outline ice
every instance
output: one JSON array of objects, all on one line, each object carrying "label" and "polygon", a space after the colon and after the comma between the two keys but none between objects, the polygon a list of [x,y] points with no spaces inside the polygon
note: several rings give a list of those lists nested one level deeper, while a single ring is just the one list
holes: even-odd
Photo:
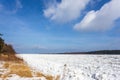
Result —
[{"label": "ice", "polygon": [[21,54],[18,56],[21,56],[28,64],[28,65],[37,70],[41,71],[46,74],[50,74],[54,76],[55,75],[59,75],[61,76],[61,80],[120,80],[120,55],[61,55],[45,54]]}]

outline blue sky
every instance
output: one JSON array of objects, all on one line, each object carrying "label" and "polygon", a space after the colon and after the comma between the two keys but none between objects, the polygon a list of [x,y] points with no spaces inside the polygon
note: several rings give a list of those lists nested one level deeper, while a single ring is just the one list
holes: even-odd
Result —
[{"label": "blue sky", "polygon": [[0,33],[4,34],[3,38],[4,38],[6,43],[12,44],[15,49],[18,53],[43,53],[62,52],[70,52],[85,51],[102,50],[106,50],[120,49],[120,26],[119,28],[120,22],[120,0],[0,0]]}]

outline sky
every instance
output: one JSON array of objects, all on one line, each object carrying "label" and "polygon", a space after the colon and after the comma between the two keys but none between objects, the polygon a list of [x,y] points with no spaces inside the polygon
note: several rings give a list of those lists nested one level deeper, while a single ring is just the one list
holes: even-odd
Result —
[{"label": "sky", "polygon": [[119,50],[120,48],[120,0],[0,0],[0,33],[4,34],[2,36],[7,44],[12,44],[17,53],[46,53],[73,52],[77,52],[103,50]]}]

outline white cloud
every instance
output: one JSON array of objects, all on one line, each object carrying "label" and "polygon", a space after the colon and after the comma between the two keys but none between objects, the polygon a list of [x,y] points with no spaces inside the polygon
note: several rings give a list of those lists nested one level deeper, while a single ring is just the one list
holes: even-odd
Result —
[{"label": "white cloud", "polygon": [[15,14],[19,9],[23,8],[23,5],[21,4],[21,0],[14,0],[15,2],[14,7],[13,8],[9,10],[9,6],[11,6],[11,4],[7,5],[3,4],[0,4],[0,13],[9,14]]},{"label": "white cloud", "polygon": [[31,49],[46,49],[48,48],[40,45],[36,45],[31,47],[33,48]]},{"label": "white cloud", "polygon": [[19,8],[23,8],[23,5],[22,5],[20,0],[16,0],[16,7]]},{"label": "white cloud", "polygon": [[60,22],[68,22],[76,19],[80,16],[81,12],[85,7],[89,1],[90,0],[62,0],[61,3],[56,3],[48,7],[48,8],[44,10],[44,14],[46,17],[51,19],[52,20]]},{"label": "white cloud", "polygon": [[0,3],[0,13],[2,11],[3,7],[2,3],[1,5]]},{"label": "white cloud", "polygon": [[106,5],[103,5],[101,9],[97,11],[92,11],[88,12],[81,22],[76,24],[74,27],[74,29],[79,30],[96,30],[94,31],[98,30],[96,31],[101,30],[106,30],[114,26],[115,19],[116,21],[119,17],[120,19],[120,0],[114,0],[110,1],[111,2],[104,4]]},{"label": "white cloud", "polygon": [[13,13],[13,14],[17,12],[19,9],[23,8],[23,5],[22,5],[20,0],[15,0],[15,8],[13,10],[8,12],[9,13]]},{"label": "white cloud", "polygon": [[90,4],[90,7],[94,7],[95,4],[101,2],[103,0],[91,0],[89,4]]}]

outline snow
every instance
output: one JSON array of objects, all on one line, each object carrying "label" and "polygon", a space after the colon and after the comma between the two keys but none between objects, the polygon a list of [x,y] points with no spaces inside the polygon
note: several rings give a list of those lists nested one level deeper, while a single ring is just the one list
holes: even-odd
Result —
[{"label": "snow", "polygon": [[19,56],[23,58],[28,65],[32,68],[39,71],[44,72],[42,73],[53,75],[53,76],[60,75],[60,80],[120,80],[120,55],[66,55],[50,54],[19,54]]},{"label": "snow", "polygon": [[10,77],[5,80],[46,80],[44,77],[40,78],[41,77],[36,78],[38,77],[26,78],[22,78],[19,76],[15,75],[12,77]]},{"label": "snow", "polygon": [[16,74],[9,74],[9,76],[5,78],[2,78],[1,75],[6,74],[8,71],[9,73],[8,69],[3,67],[4,63],[6,63],[6,61],[0,61],[0,80],[46,80],[46,78],[44,77],[35,77],[37,76],[29,77],[21,77]]}]

